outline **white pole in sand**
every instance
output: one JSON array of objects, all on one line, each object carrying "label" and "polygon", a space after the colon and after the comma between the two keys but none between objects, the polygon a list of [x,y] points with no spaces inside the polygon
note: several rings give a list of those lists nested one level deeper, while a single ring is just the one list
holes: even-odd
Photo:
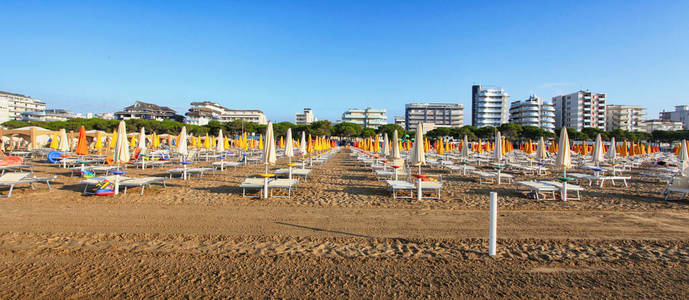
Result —
[{"label": "white pole in sand", "polygon": [[497,192],[490,192],[490,218],[489,241],[489,256],[496,256],[496,242],[497,220]]}]

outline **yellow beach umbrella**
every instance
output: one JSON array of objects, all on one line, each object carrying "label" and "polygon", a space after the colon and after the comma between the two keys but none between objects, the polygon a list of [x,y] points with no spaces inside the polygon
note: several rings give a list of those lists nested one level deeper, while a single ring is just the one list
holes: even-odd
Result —
[{"label": "yellow beach umbrella", "polygon": [[131,148],[135,148],[137,144],[136,143],[136,136],[134,135],[132,135],[132,137],[130,141],[130,146]]},{"label": "yellow beach umbrella", "polygon": [[110,141],[110,148],[115,148],[117,139],[117,131],[115,130],[113,130],[112,137]]},{"label": "yellow beach umbrella", "polygon": [[95,145],[95,149],[102,149],[103,147],[102,139],[102,135],[101,132],[97,132],[96,140]]},{"label": "yellow beach umbrella", "polygon": [[55,135],[57,134],[52,134],[51,142],[49,147],[52,149],[57,149],[59,145],[57,136]]}]

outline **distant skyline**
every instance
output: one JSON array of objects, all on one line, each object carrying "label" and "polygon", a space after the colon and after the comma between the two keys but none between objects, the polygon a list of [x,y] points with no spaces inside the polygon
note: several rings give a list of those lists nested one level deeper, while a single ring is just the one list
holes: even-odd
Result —
[{"label": "distant skyline", "polygon": [[148,2],[108,1],[90,2],[4,1],[0,4],[3,45],[0,49],[0,90],[31,96],[46,101],[49,108],[62,108],[82,113],[114,112],[138,100],[168,106],[184,114],[192,101],[212,101],[233,109],[261,109],[271,121],[294,121],[294,114],[311,107],[318,119],[336,121],[347,108],[386,108],[388,117],[403,115],[406,102],[461,103],[465,109],[465,124],[470,124],[471,84],[503,86],[512,100],[523,100],[533,93],[549,101],[552,96],[584,89],[608,94],[608,104],[644,105],[649,119],[657,118],[660,110],[672,110],[675,105],[689,104],[684,88],[689,84],[689,18],[689,1],[646,2],[610,1],[580,1],[571,3],[506,1],[499,3],[441,2],[347,2],[281,1],[266,3],[187,2],[183,1]]}]

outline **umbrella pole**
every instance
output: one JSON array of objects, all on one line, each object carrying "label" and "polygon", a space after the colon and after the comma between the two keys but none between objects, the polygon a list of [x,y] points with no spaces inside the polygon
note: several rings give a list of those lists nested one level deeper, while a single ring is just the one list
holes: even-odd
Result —
[{"label": "umbrella pole", "polygon": [[[268,197],[268,177],[266,176],[264,176],[264,199],[267,199]],[[265,164],[265,173],[267,176],[268,172],[268,164]]]}]

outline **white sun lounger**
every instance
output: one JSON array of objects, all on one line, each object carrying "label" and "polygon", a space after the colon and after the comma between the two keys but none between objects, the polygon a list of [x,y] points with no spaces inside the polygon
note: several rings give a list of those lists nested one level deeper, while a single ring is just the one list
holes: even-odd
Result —
[{"label": "white sun lounger", "polygon": [[234,161],[222,161],[218,162],[215,162],[211,165],[219,169],[220,168],[224,169],[230,167],[235,169],[239,166],[243,164],[242,163]]},{"label": "white sun lounger", "polygon": [[[496,179],[498,178],[498,173],[496,172],[478,171],[474,171],[470,173],[479,176],[479,182],[480,184],[487,183],[496,183]],[[502,182],[502,179],[507,179],[508,183],[512,183],[513,175],[501,172],[500,175],[499,181]]]},{"label": "white sun lounger", "polygon": [[449,169],[451,173],[456,171],[457,172],[462,171],[462,175],[466,175],[467,171],[472,171],[476,170],[476,168],[472,166],[466,165],[459,166],[455,165],[446,165],[445,168]]},{"label": "white sun lounger", "polygon": [[74,177],[73,176],[75,172],[80,173],[82,169],[85,170],[89,170],[94,172],[94,175],[97,175],[98,172],[102,172],[106,174],[111,170],[116,168],[115,166],[111,166],[99,165],[97,166],[89,166],[70,168],[70,177]]},{"label": "white sun lounger", "polygon": [[[268,188],[270,192],[270,197],[281,198],[291,198],[291,190],[294,185],[298,183],[298,180],[292,179],[277,179],[270,181],[268,184]],[[274,190],[277,190],[287,190],[287,196],[278,196],[274,195]]]},{"label": "white sun lounger", "polygon": [[[388,184],[392,191],[393,195],[393,199],[412,199],[413,197],[413,193],[416,188],[414,184],[410,182],[402,180],[386,180],[387,185]],[[406,190],[410,192],[409,196],[399,196],[396,194],[400,191],[404,191]]]},{"label": "white sun lounger", "polygon": [[10,188],[7,195],[0,195],[0,197],[11,197],[14,186],[20,184],[29,184],[31,188],[35,190],[34,182],[43,182],[47,184],[50,190],[50,181],[56,179],[56,176],[50,177],[38,178],[40,177],[28,177],[32,173],[24,172],[10,172],[12,173],[7,173],[0,176],[0,186],[9,186]]},{"label": "white sun lounger", "polygon": [[128,187],[141,187],[141,191],[140,195],[144,194],[145,187],[147,186],[151,187],[152,184],[156,183],[162,185],[162,187],[166,187],[165,182],[165,178],[161,177],[138,177],[134,178],[130,178],[126,180],[120,180],[119,185],[124,187],[124,194],[126,194]]},{"label": "white sun lounger", "polygon": [[[187,177],[191,177],[192,174],[198,174],[200,180],[200,178],[202,178],[205,172],[214,170],[213,168],[203,167],[196,167],[192,168],[188,168],[186,169]],[[173,175],[178,175],[183,176],[184,172],[184,168],[174,168],[176,169],[171,169],[167,171],[170,176],[170,178],[173,178]]]},{"label": "white sun lounger", "polygon": [[[570,190],[571,192],[575,192],[577,196],[576,198],[573,198],[567,197],[566,201],[567,200],[581,200],[580,193],[580,191],[586,190],[578,185],[567,183],[566,188],[569,195]],[[563,189],[563,183],[556,181],[542,181],[542,183],[549,184],[554,186],[558,188],[562,194],[564,190]]]},{"label": "white sun lounger", "polygon": [[11,170],[14,171],[23,172],[23,171],[28,169],[29,173],[33,173],[33,165],[23,164],[21,165],[1,166],[0,167],[0,171],[1,171],[0,175],[2,175]]},{"label": "white sun lounger", "polygon": [[[689,177],[683,176],[677,176],[672,179],[672,182],[667,185],[663,192],[665,195],[665,200],[679,200],[684,198],[689,192]],[[681,198],[675,199],[671,199],[670,196],[672,192],[681,194]]]},{"label": "white sun lounger", "polygon": [[[83,193],[88,194],[87,190],[89,185],[95,185],[99,183],[104,180],[108,180],[114,184],[116,179],[116,175],[110,175],[106,176],[101,176],[93,177],[86,179],[80,181],[80,183],[85,184]],[[120,183],[121,183],[126,180],[129,180],[130,178],[131,177],[121,176],[119,178]]]},{"label": "white sun lounger", "polygon": [[443,185],[441,180],[439,181],[422,181],[420,182],[421,188],[422,194],[425,189],[426,190],[435,191],[437,196],[433,197],[425,197],[424,198],[423,193],[421,199],[435,199],[439,200],[440,198],[440,193],[442,189]]},{"label": "white sun lounger", "polygon": [[[552,185],[536,181],[515,181],[515,184],[519,187],[525,187],[534,192],[536,196],[536,200],[555,200],[555,192],[559,190],[558,188]],[[551,193],[552,197],[551,199],[545,198],[540,198],[540,193]]]},{"label": "white sun lounger", "polygon": [[[247,178],[240,184],[240,188],[242,188],[242,196],[244,197],[255,198],[259,198],[262,196],[247,196],[246,194],[246,190],[248,189],[253,190],[257,189],[260,191],[262,191],[264,187],[265,181],[264,183],[264,178]],[[268,183],[269,183],[275,179],[268,179]]]},{"label": "white sun lounger", "polygon": [[[305,181],[310,173],[311,173],[312,169],[308,169],[292,168],[292,176],[294,177],[296,176],[303,177]],[[289,175],[289,169],[285,168],[281,168],[283,169],[278,169],[272,172],[273,173],[277,175]]]}]

